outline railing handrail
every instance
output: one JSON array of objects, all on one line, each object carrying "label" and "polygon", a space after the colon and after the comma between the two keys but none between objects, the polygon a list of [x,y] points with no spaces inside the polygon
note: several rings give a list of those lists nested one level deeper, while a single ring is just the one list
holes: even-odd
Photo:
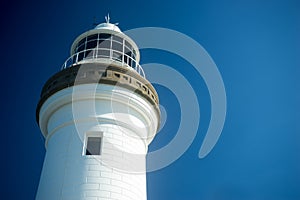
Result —
[{"label": "railing handrail", "polygon": [[[61,70],[71,67],[75,64],[77,64],[80,62],[90,60],[94,60],[107,59],[119,62],[124,66],[124,65],[128,68],[134,69],[135,71],[143,77],[145,78],[145,74],[143,69],[137,61],[133,58],[132,57],[117,50],[112,49],[108,48],[97,48],[97,50],[108,50],[110,51],[109,56],[103,55],[99,55],[95,53],[95,48],[91,49],[86,49],[82,51],[76,53],[70,56],[64,63],[61,68]],[[86,52],[88,51],[92,51],[92,56],[90,57],[84,57],[83,59],[79,60],[78,59],[79,54]],[[124,57],[127,57],[127,62],[130,58],[135,64],[135,67],[130,66],[128,63],[124,62]],[[115,52],[120,53],[120,54],[122,57],[121,61],[113,57],[113,52]]]}]

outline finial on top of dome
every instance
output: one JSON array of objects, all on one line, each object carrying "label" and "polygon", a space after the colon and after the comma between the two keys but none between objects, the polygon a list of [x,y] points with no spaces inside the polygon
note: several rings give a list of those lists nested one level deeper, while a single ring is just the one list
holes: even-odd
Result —
[{"label": "finial on top of dome", "polygon": [[106,23],[110,23],[110,19],[109,12],[107,16],[105,16]]},{"label": "finial on top of dome", "polygon": [[111,23],[110,20],[109,12],[107,16],[105,16],[105,18],[106,22],[99,24],[94,28],[97,29],[107,29],[112,30],[117,32],[121,32],[122,31],[118,28],[118,24],[120,23]]}]

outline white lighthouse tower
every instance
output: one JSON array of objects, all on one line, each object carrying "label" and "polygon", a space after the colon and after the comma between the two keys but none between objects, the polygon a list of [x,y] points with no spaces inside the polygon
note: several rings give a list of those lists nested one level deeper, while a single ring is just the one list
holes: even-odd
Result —
[{"label": "white lighthouse tower", "polygon": [[42,90],[40,100],[37,107],[37,120],[42,133],[45,138],[46,153],[36,198],[38,200],[146,200],[146,155],[148,146],[154,137],[158,128],[160,115],[158,96],[152,85],[146,80],[144,72],[139,64],[140,56],[138,48],[134,41],[120,31],[118,27],[107,19],[106,23],[99,24],[95,28],[84,33],[77,37],[71,48],[71,56],[63,66],[61,71],[52,76],[45,84]]}]

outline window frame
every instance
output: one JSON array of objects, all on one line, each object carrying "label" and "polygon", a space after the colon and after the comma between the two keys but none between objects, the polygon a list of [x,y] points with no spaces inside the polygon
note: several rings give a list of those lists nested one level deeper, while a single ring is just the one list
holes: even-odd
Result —
[{"label": "window frame", "polygon": [[[100,156],[102,155],[103,143],[103,132],[99,131],[100,132],[87,132],[85,135],[83,148],[82,155],[84,156],[91,157]],[[95,137],[100,138],[100,146],[99,155],[97,154],[98,155],[92,154],[94,155],[88,155],[86,154],[88,142],[88,139],[92,137]]]},{"label": "window frame", "polygon": [[[112,34],[108,33],[98,33],[94,34],[88,35],[79,41],[75,49],[75,54],[77,54],[75,63],[79,62],[86,59],[91,59],[106,58],[120,62],[122,62],[122,65],[125,64],[130,67],[136,69],[138,65],[136,59],[137,55],[136,51],[129,41],[124,38],[117,35]],[[120,53],[121,52],[122,56],[116,55]]]}]

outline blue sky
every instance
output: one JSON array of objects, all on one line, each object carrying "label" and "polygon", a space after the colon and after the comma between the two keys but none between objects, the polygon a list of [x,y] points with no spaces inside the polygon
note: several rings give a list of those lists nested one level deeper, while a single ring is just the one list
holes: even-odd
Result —
[{"label": "blue sky", "polygon": [[[2,75],[1,79],[2,91],[2,138],[1,147],[2,151],[1,180],[5,184],[1,195],[11,199],[33,199],[36,192],[45,152],[44,141],[35,120],[35,110],[42,86],[49,77],[58,71],[63,63],[69,56],[69,49],[74,39],[83,32],[92,28],[94,16],[100,23],[109,11],[112,22],[119,22],[122,30],[149,26],[169,28],[186,34],[202,45],[214,60],[223,78],[227,96],[227,115],[225,125],[219,141],[211,153],[203,159],[198,159],[198,152],[209,124],[210,114],[210,102],[208,90],[203,80],[185,61],[170,53],[157,50],[142,50],[141,63],[153,62],[162,63],[171,66],[185,76],[196,92],[200,104],[201,118],[196,138],[190,147],[180,159],[163,169],[148,174],[148,200],[184,199],[193,200],[235,200],[254,199],[293,200],[300,199],[300,110],[299,106],[300,98],[300,61],[299,57],[300,47],[300,2],[291,0],[269,1],[218,1],[214,0],[198,1],[115,1],[77,0],[69,1],[47,0],[41,1],[27,0],[29,1],[1,2],[2,48]],[[150,147],[150,151],[166,145],[176,134],[180,120],[179,105],[174,94],[166,87],[155,85],[161,100],[168,114],[167,122]]]}]

